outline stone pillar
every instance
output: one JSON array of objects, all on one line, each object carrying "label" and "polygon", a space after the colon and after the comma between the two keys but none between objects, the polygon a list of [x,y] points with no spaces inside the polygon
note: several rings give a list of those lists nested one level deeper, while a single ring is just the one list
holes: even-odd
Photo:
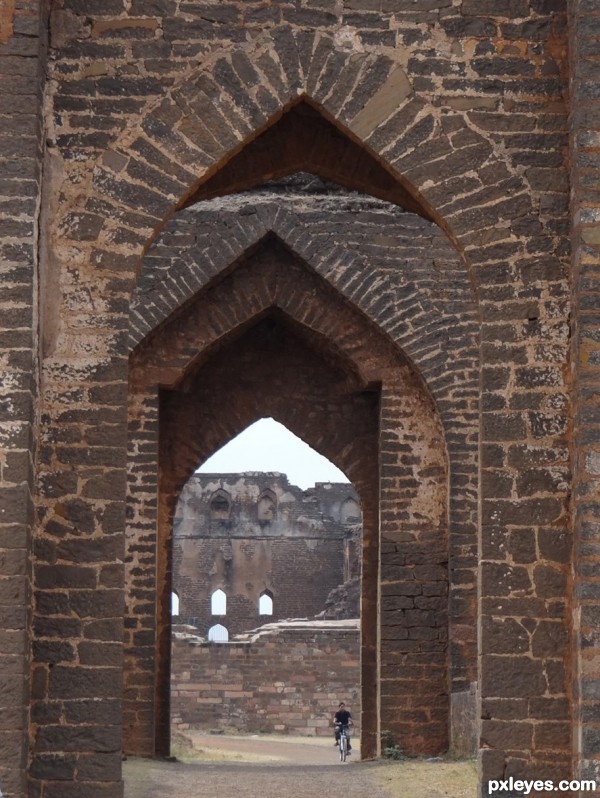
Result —
[{"label": "stone pillar", "polygon": [[41,64],[45,44],[40,37],[40,2],[5,0],[0,6],[0,261],[1,309],[0,336],[2,352],[0,387],[0,416],[2,427],[0,443],[0,787],[5,798],[25,795],[28,743],[30,647],[29,642],[31,590],[30,563],[32,509],[34,404],[36,395],[36,315],[38,195],[40,182]]},{"label": "stone pillar", "polygon": [[125,604],[123,736],[124,753],[139,756],[154,756],[156,752],[155,714],[156,664],[156,625],[157,609],[155,597],[156,583],[158,466],[158,391],[144,390],[129,384],[129,442],[127,480],[127,520],[125,544]]},{"label": "stone pillar", "polygon": [[380,528],[381,532],[379,676],[380,730],[388,745],[395,744],[410,756],[436,756],[447,750],[449,741],[448,608],[447,468],[443,434],[432,403],[415,380],[413,392],[407,388],[407,379],[390,381],[382,387],[380,422]]},{"label": "stone pillar", "polygon": [[598,185],[600,158],[600,65],[598,58],[600,43],[600,7],[595,0],[571,0],[569,7],[570,14],[571,142],[570,146],[572,238],[573,248],[572,297],[573,502],[572,509],[574,540],[573,655],[573,749],[577,777],[600,779],[600,640],[598,634],[600,619],[600,255],[600,193]]}]

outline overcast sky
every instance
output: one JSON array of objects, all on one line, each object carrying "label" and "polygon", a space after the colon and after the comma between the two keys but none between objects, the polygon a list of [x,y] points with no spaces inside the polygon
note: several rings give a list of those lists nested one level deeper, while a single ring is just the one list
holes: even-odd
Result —
[{"label": "overcast sky", "polygon": [[311,487],[317,482],[345,482],[349,481],[342,471],[275,420],[269,418],[259,420],[250,426],[211,457],[197,470],[202,473],[234,473],[244,471],[277,471],[287,474],[290,482],[304,489]]}]

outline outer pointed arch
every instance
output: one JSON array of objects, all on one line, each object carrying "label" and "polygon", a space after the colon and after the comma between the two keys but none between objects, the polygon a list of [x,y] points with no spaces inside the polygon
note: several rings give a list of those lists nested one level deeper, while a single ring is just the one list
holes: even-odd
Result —
[{"label": "outer pointed arch", "polygon": [[143,248],[149,246],[171,214],[184,204],[197,188],[304,96],[336,125],[363,146],[424,205],[460,251],[476,258],[483,230],[506,226],[515,215],[526,216],[534,212],[522,180],[512,166],[493,150],[489,142],[469,127],[463,116],[455,112],[451,126],[444,126],[438,113],[415,96],[400,64],[385,55],[358,54],[339,48],[330,36],[280,28],[244,45],[213,55],[144,113],[130,131],[121,134],[96,165],[91,198],[115,206],[99,236],[107,247],[111,246],[111,226],[128,225],[134,227]]}]

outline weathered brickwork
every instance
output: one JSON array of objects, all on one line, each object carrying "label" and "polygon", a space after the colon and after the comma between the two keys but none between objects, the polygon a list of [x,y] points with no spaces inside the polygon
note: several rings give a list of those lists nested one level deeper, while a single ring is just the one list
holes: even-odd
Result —
[{"label": "weathered brickwork", "polygon": [[[182,633],[174,635],[172,660],[172,721],[174,729],[220,729],[225,731],[262,732],[308,736],[324,736],[332,734],[332,718],[340,701],[345,700],[357,722],[360,717],[360,643],[358,621],[329,621],[316,623],[268,624],[229,643],[212,644]],[[358,722],[353,734],[359,731]]]},{"label": "weathered brickwork", "polygon": [[[29,769],[31,795],[43,798],[118,798],[123,737],[148,753],[168,737],[170,547],[174,502],[197,464],[260,415],[273,414],[344,469],[357,488],[363,510],[362,731],[365,751],[377,752],[377,730],[390,727],[383,708],[412,745],[442,747],[448,723],[479,689],[478,730],[481,777],[563,778],[570,772],[596,775],[599,758],[597,545],[598,505],[598,165],[597,50],[599,13],[594,0],[203,0],[55,0],[47,26],[41,0],[0,4],[0,266],[3,276],[3,403],[0,542],[2,702],[0,733],[0,785],[4,794],[24,796],[23,773]],[[263,184],[297,172],[316,173],[348,190],[326,196],[314,186],[300,196]],[[34,564],[33,629],[28,635],[30,555]],[[264,350],[276,330],[280,349]],[[40,29],[50,33],[47,61]]]},{"label": "weathered brickwork", "polygon": [[33,509],[33,472],[35,427],[37,320],[38,209],[41,178],[41,140],[43,124],[41,110],[45,10],[35,2],[7,2],[0,5],[0,258],[1,356],[0,401],[1,436],[0,441],[0,786],[5,797],[25,795],[29,729],[31,634],[31,564]]},{"label": "weathered brickwork", "polygon": [[572,121],[571,140],[571,182],[573,194],[573,269],[572,288],[574,315],[571,371],[573,379],[573,493],[572,509],[574,522],[573,681],[574,755],[578,777],[600,779],[599,741],[600,737],[600,652],[598,648],[598,633],[600,589],[598,567],[600,524],[600,509],[597,502],[600,491],[600,250],[598,159],[600,144],[600,104],[597,93],[600,70],[596,56],[600,39],[600,9],[594,3],[577,0],[571,4],[572,15],[570,20]]},{"label": "weathered brickwork", "polygon": [[[223,625],[231,636],[268,622],[294,618],[311,618],[324,611],[330,593],[360,572],[360,552],[354,547],[354,539],[362,540],[358,499],[350,483],[319,483],[306,491],[290,484],[283,473],[251,473],[239,474],[193,474],[182,490],[175,511],[173,527],[173,569],[172,588],[179,600],[179,610],[173,622],[193,625],[205,638],[213,624]],[[264,594],[272,599],[268,618],[260,611],[260,597]],[[218,589],[225,594],[225,607],[213,607],[212,596]],[[359,618],[358,601],[350,618]]]}]

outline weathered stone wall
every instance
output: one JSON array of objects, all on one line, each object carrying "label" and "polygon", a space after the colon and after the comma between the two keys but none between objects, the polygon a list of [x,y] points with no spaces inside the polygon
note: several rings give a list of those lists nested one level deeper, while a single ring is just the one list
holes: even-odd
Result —
[{"label": "weathered stone wall", "polygon": [[[384,324],[429,377],[449,438],[450,459],[456,487],[450,519],[450,553],[460,578],[450,583],[453,650],[450,665],[453,694],[463,691],[472,696],[471,686],[476,678],[475,635],[477,440],[474,410],[477,398],[476,324],[462,265],[436,226],[387,203],[326,186],[313,179],[299,178],[247,195],[210,202],[189,209],[174,219],[146,257],[132,307],[132,337],[139,338],[148,327],[149,308],[156,325],[182,306],[207,283],[206,253],[216,249],[224,238],[235,250],[224,255],[228,260],[265,236],[272,224],[276,235],[296,246],[301,237],[310,252],[327,252],[332,241],[341,242],[359,257],[368,257],[368,266],[351,263],[335,281],[340,286],[367,267],[376,292],[365,295],[362,282],[351,283],[350,296],[375,321],[383,317]],[[425,674],[432,673],[430,655],[445,658],[448,634],[444,627],[448,577],[439,572],[440,582],[427,597],[411,583],[435,572],[434,564],[447,560],[444,539],[436,533],[416,563],[412,552],[403,552],[399,540],[391,540],[385,550],[391,561],[385,623],[395,627],[381,643],[387,674],[384,705],[397,716],[394,724],[406,724],[409,716],[415,720],[409,735],[405,725],[402,734],[414,737],[414,728],[423,717],[419,705],[430,700],[420,696],[420,690],[432,691]],[[401,509],[397,493],[392,498],[389,524],[410,526],[409,541],[427,513],[444,512],[433,499],[434,471],[428,479],[415,481],[420,455],[419,433],[407,443],[399,468],[396,435],[390,438],[389,464],[392,490],[403,484],[403,494],[408,498],[419,483],[420,498],[414,508]],[[143,529],[153,496],[143,460],[145,456],[132,458],[131,477],[135,484],[140,516],[132,515],[132,527]],[[446,704],[445,668],[440,669],[436,690],[440,695],[440,737],[430,736],[430,753],[444,747]],[[399,680],[410,685],[414,712],[399,712],[393,694]],[[418,649],[431,651],[416,664],[410,682],[397,672]],[[411,639],[422,623],[431,639],[416,643]],[[210,427],[221,425],[222,410],[210,416]],[[406,565],[400,583],[393,573],[399,564]],[[405,409],[402,401],[391,413],[392,419]],[[231,384],[224,401],[228,402],[237,389]],[[314,435],[316,431],[303,425],[303,434]],[[422,726],[421,745],[427,736]],[[136,413],[134,424],[143,426]],[[137,613],[138,628],[143,618]]]},{"label": "weathered stone wall", "polygon": [[[29,725],[31,638],[31,565],[34,481],[35,427],[37,388],[37,336],[38,244],[43,118],[41,112],[46,49],[45,28],[47,14],[43,3],[32,1],[15,3],[9,0],[0,5],[0,363],[0,762],[0,787],[4,796],[24,796],[26,788],[26,774],[29,752]],[[46,659],[50,652],[41,640],[33,644],[33,656]]]},{"label": "weathered stone wall", "polygon": [[[329,247],[310,228],[275,208],[251,214],[224,214],[226,233],[200,253],[205,279],[186,284],[189,271],[156,288],[178,312],[209,284],[216,284],[257,241],[247,227],[279,234],[332,289],[407,356],[439,415],[448,465],[449,544],[428,563],[427,530],[413,550],[407,525],[419,507],[417,486],[428,479],[423,463],[411,463],[410,421],[394,403],[394,390],[383,387],[375,475],[378,486],[360,494],[365,518],[382,517],[381,555],[396,567],[381,592],[442,583],[446,561],[450,583],[451,675],[466,693],[474,678],[474,634],[479,629],[482,777],[564,777],[573,763],[592,773],[598,756],[596,630],[597,424],[597,117],[593,55],[598,41],[596,4],[581,0],[309,0],[272,2],[65,0],[52,5],[44,119],[45,165],[43,192],[36,169],[39,93],[29,91],[38,46],[37,3],[7,1],[0,10],[0,96],[11,95],[0,114],[10,124],[1,135],[0,181],[10,206],[2,230],[2,268],[11,270],[5,339],[7,391],[3,477],[3,583],[9,585],[3,627],[18,648],[9,658],[21,684],[27,669],[26,622],[30,464],[34,456],[30,394],[35,334],[33,263],[43,254],[41,325],[42,338],[35,588],[31,790],[45,798],[120,795],[125,474],[129,460],[126,641],[138,666],[139,684],[127,683],[125,698],[154,712],[155,635],[166,627],[155,614],[154,551],[168,520],[157,473],[165,396],[150,378],[130,395],[129,456],[127,449],[130,301],[141,262],[169,218],[190,200],[217,197],[293,171],[310,171],[406,208],[440,227],[457,252],[456,284],[473,305],[457,307],[450,334],[433,343],[424,324],[405,328],[399,298],[414,306],[437,278],[434,270],[413,285],[376,281],[345,227]],[[471,380],[457,379],[461,360],[446,359],[465,318],[478,320],[480,361]],[[388,614],[418,625],[398,625],[398,659],[428,624],[397,605]],[[147,307],[145,326],[130,328],[136,346],[167,320],[158,303]],[[363,685],[371,683],[382,645],[363,640]],[[5,740],[22,742],[24,697],[16,715],[4,712]],[[364,583],[379,588],[379,539],[371,539]],[[25,764],[13,748],[1,755],[9,781]],[[231,418],[205,440],[207,451],[235,429]],[[362,455],[321,435],[342,460]],[[43,207],[43,246],[35,246],[37,208]],[[571,487],[576,548],[571,560],[571,521],[566,509]],[[168,586],[169,559],[161,554],[158,585]],[[573,221],[573,280],[569,286],[569,222]],[[451,301],[432,314],[438,334]],[[390,259],[390,276],[402,277],[401,258]],[[477,485],[473,451],[481,451],[481,486]],[[294,316],[311,329],[312,307]],[[567,8],[571,24],[570,65],[567,59]],[[25,91],[25,115],[12,97]],[[568,341],[571,292],[573,345]],[[217,323],[223,341],[233,331]]]},{"label": "weathered stone wall", "polygon": [[229,643],[211,644],[179,633],[174,636],[172,661],[172,721],[174,728],[216,729],[246,732],[261,732],[313,736],[332,735],[331,721],[340,701],[347,703],[357,725],[354,734],[359,732],[360,704],[360,638],[358,621],[320,621],[322,622],[268,624]]},{"label": "weathered stone wall", "polygon": [[573,625],[573,733],[575,766],[578,777],[600,780],[600,649],[598,643],[598,627],[600,620],[599,548],[600,530],[600,365],[600,197],[598,176],[600,141],[600,104],[597,89],[600,79],[600,67],[597,56],[600,39],[600,7],[588,0],[575,0],[571,2],[570,33],[571,151],[572,219],[573,260],[572,264],[573,326],[571,371],[573,380],[573,493],[572,510],[574,522],[573,593],[572,621]]},{"label": "weathered stone wall", "polygon": [[[200,635],[206,636],[210,627],[218,623],[226,627],[230,635],[254,628],[268,620],[313,617],[324,609],[329,593],[349,579],[353,524],[360,521],[360,510],[356,494],[351,484],[319,483],[305,492],[289,483],[285,475],[264,473],[240,474],[195,474],[188,480],[177,502],[173,526],[173,571],[172,588],[179,598],[179,615],[175,622],[195,625]],[[222,616],[211,612],[211,596],[218,588],[226,594],[226,611]],[[258,599],[266,590],[274,601],[271,619],[261,618]],[[359,618],[358,602],[352,617]],[[351,570],[356,575],[361,570],[355,564]],[[358,551],[353,551],[353,560],[359,559]],[[215,499],[221,503],[213,509]]]}]

